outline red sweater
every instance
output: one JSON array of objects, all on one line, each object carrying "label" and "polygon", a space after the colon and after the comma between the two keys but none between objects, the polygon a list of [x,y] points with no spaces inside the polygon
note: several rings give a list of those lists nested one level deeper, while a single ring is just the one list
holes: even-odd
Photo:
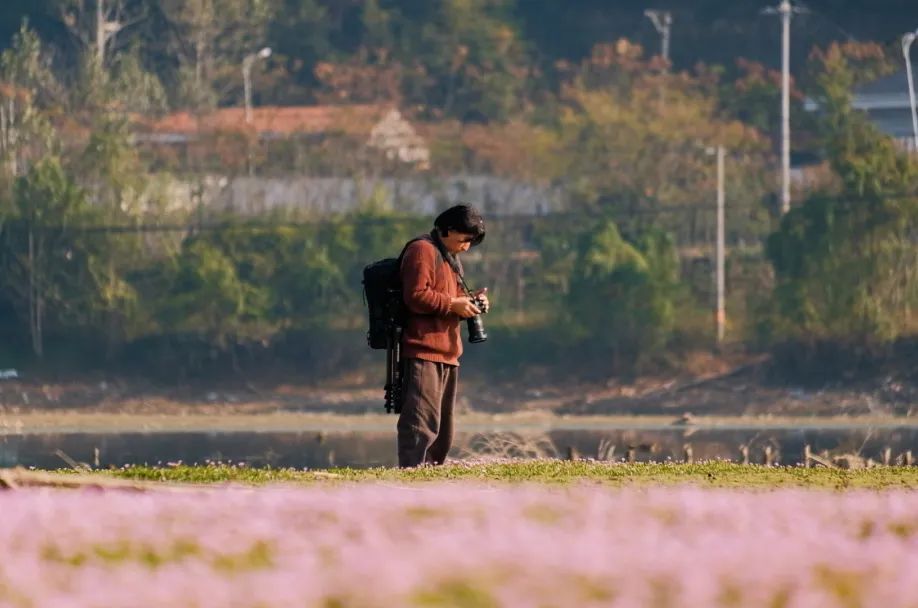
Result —
[{"label": "red sweater", "polygon": [[457,366],[463,350],[460,333],[460,317],[449,311],[452,298],[460,295],[459,280],[456,274],[430,240],[418,240],[409,245],[403,256],[400,271],[404,301],[410,313],[403,331],[402,342],[402,353],[404,358],[414,358]]}]

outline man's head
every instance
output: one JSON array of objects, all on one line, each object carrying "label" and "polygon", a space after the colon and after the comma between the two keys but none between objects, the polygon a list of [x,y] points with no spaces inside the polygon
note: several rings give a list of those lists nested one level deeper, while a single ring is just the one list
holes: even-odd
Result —
[{"label": "man's head", "polygon": [[481,243],[485,237],[485,224],[480,214],[473,206],[466,204],[459,204],[448,209],[439,215],[434,222],[435,229],[448,252],[456,254],[466,251],[470,248]]}]

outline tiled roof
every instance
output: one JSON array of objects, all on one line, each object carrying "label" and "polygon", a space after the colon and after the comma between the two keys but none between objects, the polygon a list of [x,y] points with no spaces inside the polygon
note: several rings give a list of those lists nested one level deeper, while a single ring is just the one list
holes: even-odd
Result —
[{"label": "tiled roof", "polygon": [[371,129],[385,114],[388,108],[375,105],[352,105],[348,106],[302,106],[286,107],[264,106],[253,108],[251,125],[246,123],[244,107],[221,108],[207,114],[197,115],[187,111],[177,112],[152,121],[143,121],[139,130],[158,135],[191,135],[210,132],[237,132],[254,131],[261,134],[287,135],[324,133],[334,131],[363,135],[369,135]]}]

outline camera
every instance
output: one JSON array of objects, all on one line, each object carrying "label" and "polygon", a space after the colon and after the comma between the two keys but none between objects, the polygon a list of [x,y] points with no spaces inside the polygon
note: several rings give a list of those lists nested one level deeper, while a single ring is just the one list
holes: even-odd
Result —
[{"label": "camera", "polygon": [[488,337],[483,324],[481,316],[487,312],[487,308],[482,297],[471,298],[472,303],[483,312],[467,319],[468,337],[470,343],[478,343],[486,341]]}]

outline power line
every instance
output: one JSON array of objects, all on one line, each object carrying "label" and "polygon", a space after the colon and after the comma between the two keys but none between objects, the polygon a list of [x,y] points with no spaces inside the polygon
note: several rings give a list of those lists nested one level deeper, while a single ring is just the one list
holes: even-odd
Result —
[{"label": "power line", "polygon": [[[135,233],[193,233],[205,231],[238,230],[260,230],[276,228],[299,228],[320,227],[335,224],[379,225],[421,222],[426,218],[390,216],[377,216],[358,218],[334,218],[306,221],[283,220],[279,221],[229,221],[180,224],[133,224],[127,225],[105,224],[81,225],[49,225],[33,224],[32,229],[50,232],[65,232],[85,234],[102,233],[128,234]],[[644,208],[635,208],[607,213],[589,212],[558,212],[538,215],[532,214],[489,214],[487,219],[496,223],[512,221],[536,222],[541,221],[569,221],[610,219],[614,221],[624,221],[638,217],[704,213],[713,213],[717,210],[707,206],[693,205],[669,205]],[[764,210],[762,206],[748,205],[731,205],[731,210]],[[9,222],[4,226],[0,226],[0,231],[9,226]]]}]

